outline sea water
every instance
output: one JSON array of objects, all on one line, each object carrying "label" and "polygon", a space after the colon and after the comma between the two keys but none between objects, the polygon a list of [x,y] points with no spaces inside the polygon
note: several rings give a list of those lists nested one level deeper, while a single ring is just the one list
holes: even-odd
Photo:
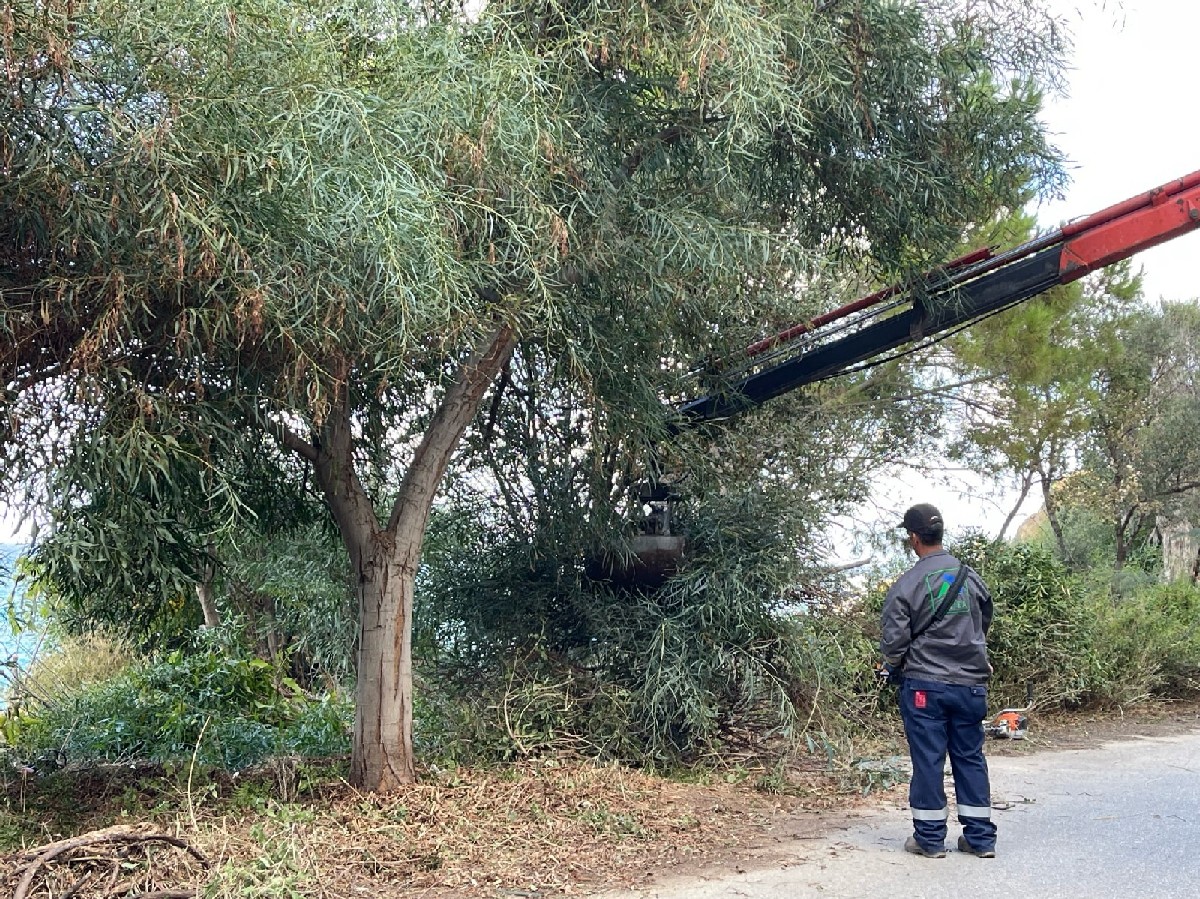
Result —
[{"label": "sea water", "polygon": [[16,672],[25,670],[42,644],[44,636],[41,628],[33,618],[33,611],[24,600],[24,595],[14,579],[15,560],[27,549],[23,544],[0,544],[0,708],[4,707],[4,698],[8,686]]}]

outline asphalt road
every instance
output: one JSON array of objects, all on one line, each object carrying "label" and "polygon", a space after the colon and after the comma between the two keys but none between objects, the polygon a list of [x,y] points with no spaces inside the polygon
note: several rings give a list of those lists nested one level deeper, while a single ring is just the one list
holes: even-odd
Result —
[{"label": "asphalt road", "polygon": [[[1167,738],[1133,738],[1090,749],[991,758],[994,814],[999,830],[996,859],[980,859],[952,850],[943,859],[927,859],[903,853],[902,845],[911,828],[906,807],[879,808],[854,819],[848,826],[819,838],[794,841],[771,867],[703,879],[682,879],[632,891],[605,894],[605,899],[797,899],[933,899],[969,897],[1016,899],[1096,899],[1101,896],[1145,899],[1194,899],[1200,895],[1200,731]],[[949,847],[953,847],[959,833],[952,806]]]}]

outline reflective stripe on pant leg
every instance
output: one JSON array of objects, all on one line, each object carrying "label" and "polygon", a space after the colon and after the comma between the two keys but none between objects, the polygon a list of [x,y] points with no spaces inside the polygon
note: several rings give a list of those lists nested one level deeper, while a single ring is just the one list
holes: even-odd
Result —
[{"label": "reflective stripe on pant leg", "polygon": [[948,807],[944,807],[939,810],[931,810],[915,808],[910,808],[911,814],[914,821],[948,821],[949,813]]},{"label": "reflective stripe on pant leg", "polygon": [[986,807],[968,806],[957,804],[957,813],[959,817],[969,817],[981,819],[990,820],[991,816],[991,807]]}]

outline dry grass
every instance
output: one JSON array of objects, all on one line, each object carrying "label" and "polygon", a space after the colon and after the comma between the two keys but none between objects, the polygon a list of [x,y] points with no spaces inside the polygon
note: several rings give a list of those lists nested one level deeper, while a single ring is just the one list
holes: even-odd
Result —
[{"label": "dry grass", "polygon": [[36,707],[53,697],[113,678],[128,666],[132,657],[128,649],[117,642],[97,635],[64,638],[53,650],[38,655],[28,671],[13,679],[8,688],[8,703],[10,707],[16,704]]},{"label": "dry grass", "polygon": [[[140,776],[109,772],[125,784],[97,784],[95,772],[68,792],[92,791],[94,803],[80,803],[70,829],[77,834],[122,820],[138,823],[140,833],[156,832],[183,839],[207,859],[207,869],[177,851],[169,856],[160,851],[120,878],[126,892],[105,891],[114,879],[94,876],[69,893],[79,899],[137,895],[156,890],[216,897],[464,897],[567,896],[645,880],[651,874],[698,868],[759,842],[783,809],[827,808],[847,799],[834,780],[816,772],[792,771],[792,796],[771,795],[750,787],[754,774],[744,769],[706,784],[679,783],[613,765],[545,759],[497,771],[457,771],[428,774],[423,782],[388,798],[362,793],[325,774],[312,784],[304,766],[283,762],[253,777],[188,783],[182,773],[141,772]],[[30,897],[60,897],[88,871],[110,871],[113,861],[93,855],[72,867],[63,862],[46,865]],[[6,886],[12,887],[24,872],[30,854],[13,853],[5,861]],[[42,830],[46,837],[62,837],[48,820]]]},{"label": "dry grass", "polygon": [[[785,848],[789,839],[815,833],[832,818],[805,812],[839,812],[857,803],[862,783],[824,770],[824,757],[784,769],[757,767],[749,758],[701,783],[682,783],[617,766],[545,757],[499,770],[427,771],[419,784],[388,797],[359,793],[340,777],[341,762],[321,766],[284,759],[256,772],[236,777],[179,769],[122,767],[9,781],[6,811],[0,814],[0,838],[20,848],[0,860],[0,895],[13,895],[35,860],[61,839],[98,834],[105,838],[45,861],[28,881],[28,899],[110,899],[136,896],[281,899],[339,899],[343,897],[499,899],[574,896],[722,867]],[[1127,734],[1160,734],[1195,728],[1200,721],[1200,704],[1171,703],[1123,711],[1036,718],[1030,740],[1022,744],[992,743],[989,751],[1008,753],[1088,745]],[[755,786],[785,787],[782,795]]]}]

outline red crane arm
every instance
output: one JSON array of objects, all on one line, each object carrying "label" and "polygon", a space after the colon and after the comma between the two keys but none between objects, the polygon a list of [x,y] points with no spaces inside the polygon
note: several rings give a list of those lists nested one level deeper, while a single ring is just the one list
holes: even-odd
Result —
[{"label": "red crane arm", "polygon": [[1200,227],[1200,170],[1189,175],[1061,228],[1064,240],[1060,260],[1061,283],[1069,283],[1092,271],[1114,263]]},{"label": "red crane arm", "polygon": [[[802,335],[809,335],[809,343],[782,361],[769,364],[714,393],[676,406],[685,420],[702,421],[726,417],[807,384],[851,370],[856,365],[894,349],[966,325],[1051,289],[1200,227],[1200,175],[1200,170],[1062,227],[995,256],[988,250],[977,250],[926,274],[923,290],[915,291],[904,285],[890,287],[823,314],[748,347],[744,354],[750,359]],[[881,310],[873,308],[894,297],[900,298]],[[835,330],[828,327],[843,318],[848,320]]]}]

